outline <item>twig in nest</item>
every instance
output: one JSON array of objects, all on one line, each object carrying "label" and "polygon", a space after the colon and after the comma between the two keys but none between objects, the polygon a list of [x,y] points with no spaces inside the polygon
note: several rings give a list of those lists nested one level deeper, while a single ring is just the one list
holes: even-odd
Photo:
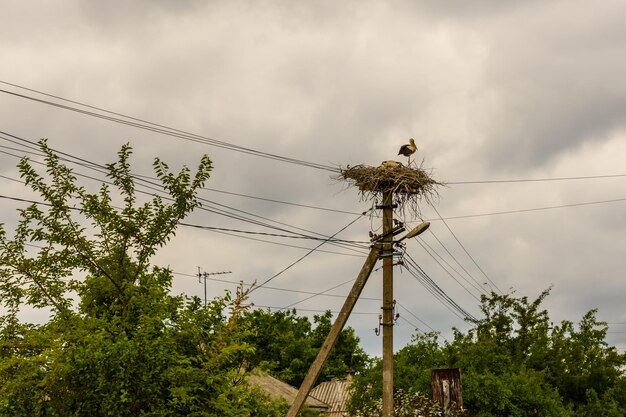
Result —
[{"label": "twig in nest", "polygon": [[376,199],[381,193],[392,192],[396,203],[404,209],[406,207],[416,215],[420,213],[418,203],[423,199],[429,202],[438,197],[436,188],[443,184],[433,179],[427,171],[420,167],[416,168],[406,167],[395,161],[386,161],[377,167],[359,165],[342,169],[340,173],[335,179],[342,181],[346,181],[351,185],[359,188],[363,201]]}]

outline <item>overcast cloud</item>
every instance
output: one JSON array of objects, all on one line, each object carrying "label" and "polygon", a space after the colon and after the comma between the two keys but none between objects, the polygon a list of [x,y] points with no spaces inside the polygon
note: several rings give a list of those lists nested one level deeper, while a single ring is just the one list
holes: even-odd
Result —
[{"label": "overcast cloud", "polygon": [[[626,201],[477,217],[466,216],[626,198],[625,177],[580,180],[509,183],[455,184],[461,181],[553,178],[626,174],[626,84],[626,3],[619,1],[436,2],[328,1],[304,2],[274,1],[174,2],[162,1],[110,2],[0,0],[0,80],[260,151],[336,166],[379,163],[396,157],[398,147],[414,136],[418,145],[417,159],[447,186],[440,189],[436,208],[479,266],[502,291],[535,297],[552,284],[552,293],[546,303],[554,321],[579,319],[592,307],[610,324],[609,343],[626,348],[625,269]],[[133,167],[139,174],[150,174],[151,160],[157,155],[175,167],[196,165],[204,152],[214,161],[214,172],[207,188],[355,213],[371,208],[356,191],[334,181],[329,172],[255,157],[92,118],[2,93],[0,97],[0,130],[32,141],[46,136],[51,147],[100,163],[111,162],[122,143],[130,142],[134,148]],[[233,271],[216,279],[261,283],[304,255],[304,250],[181,227],[175,239],[154,260],[180,273]],[[415,325],[427,330],[417,317],[449,338],[453,326],[465,329],[469,326],[438,302],[409,273],[396,268],[396,298],[403,307],[396,331],[396,349],[409,343]],[[364,256],[326,244],[321,249],[355,256],[315,252],[270,282],[272,288],[319,292],[356,277]],[[292,226],[330,236],[356,218],[356,214],[331,212],[206,191],[203,198]],[[433,222],[423,239],[460,272],[448,250],[483,288],[487,281],[430,206],[423,204],[423,217]],[[455,301],[476,316],[478,302],[451,278],[414,240],[408,243],[408,252]],[[374,333],[381,302],[364,298],[349,321],[369,353],[379,355],[381,341]],[[310,296],[305,293],[260,288],[251,295],[255,305],[279,308]],[[0,153],[2,196],[33,197],[21,184],[6,178],[18,178],[15,157]],[[187,222],[210,226],[264,232],[274,231],[199,210]],[[338,237],[365,242],[381,223],[377,217],[360,219]],[[339,309],[343,298],[318,296],[295,306],[310,317],[316,310]],[[174,291],[201,296],[204,290],[196,278],[175,275]],[[20,202],[0,200],[0,220],[11,231]],[[363,295],[367,298],[380,298],[381,271],[374,273]],[[209,295],[220,295],[234,284],[209,280]],[[40,98],[46,97],[2,83],[0,89]],[[315,242],[257,237],[312,248]],[[26,311],[27,319],[42,320],[46,312]],[[346,295],[350,283],[331,292]],[[421,219],[405,217],[412,227]]]}]

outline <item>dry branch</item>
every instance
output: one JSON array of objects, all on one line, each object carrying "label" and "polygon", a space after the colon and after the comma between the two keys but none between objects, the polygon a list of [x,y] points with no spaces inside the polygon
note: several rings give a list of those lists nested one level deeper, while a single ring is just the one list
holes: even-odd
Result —
[{"label": "dry branch", "polygon": [[415,216],[420,214],[418,203],[424,200],[429,202],[438,197],[437,187],[444,184],[432,179],[431,174],[421,167],[415,168],[407,167],[396,161],[386,161],[377,167],[359,165],[342,169],[336,180],[345,181],[359,189],[363,200],[375,200],[384,192],[392,192],[396,203],[403,209],[408,208]]}]

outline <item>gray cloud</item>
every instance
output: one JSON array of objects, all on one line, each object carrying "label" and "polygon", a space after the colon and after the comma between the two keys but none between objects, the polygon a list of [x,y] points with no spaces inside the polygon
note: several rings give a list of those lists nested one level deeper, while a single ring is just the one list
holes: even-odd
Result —
[{"label": "gray cloud", "polygon": [[[594,7],[583,1],[518,2],[483,2],[402,2],[392,6],[382,2],[268,2],[252,5],[246,2],[135,2],[131,4],[70,2],[62,9],[42,3],[37,7],[21,2],[7,2],[0,26],[0,56],[4,80],[250,148],[330,165],[376,164],[396,157],[398,147],[413,136],[419,144],[418,157],[437,179],[451,181],[486,179],[563,177],[623,173],[625,92],[622,81],[626,60],[622,54],[626,37],[621,20],[625,10],[621,2],[606,2]],[[614,203],[525,213],[449,220],[448,224],[490,278],[505,292],[512,288],[531,297],[554,283],[549,304],[556,318],[578,319],[589,308],[598,307],[606,320],[623,320],[622,304],[613,294],[623,294],[624,205]],[[1,129],[32,140],[48,136],[51,146],[99,162],[111,162],[122,143],[130,141],[135,149],[133,165],[139,173],[149,173],[152,159],[158,155],[175,167],[194,166],[204,152],[213,158],[215,169],[207,187],[245,194],[355,212],[366,210],[372,202],[361,202],[357,191],[332,180],[330,173],[246,155],[99,120],[0,94]],[[206,270],[233,270],[229,279],[262,282],[303,255],[306,251],[192,229],[182,229],[156,260],[178,271],[193,274],[199,265]],[[458,216],[626,197],[622,178],[584,181],[511,184],[453,185],[441,189],[437,208],[443,216]],[[330,235],[349,223],[356,216],[284,205],[206,191],[203,198],[286,224]],[[356,276],[363,259],[317,252],[271,282],[273,286],[319,292]],[[426,292],[407,272],[397,271],[396,299],[446,336],[452,326],[467,326]],[[413,241],[408,251],[460,305],[477,315],[477,302]],[[379,302],[362,300],[357,309],[370,315],[355,315],[350,321],[370,352],[379,354],[380,342],[373,333]],[[485,279],[434,213],[424,205],[422,214],[433,221],[432,230],[481,286]],[[263,228],[199,210],[188,222],[228,228],[268,231]],[[307,296],[299,293],[259,290],[253,294],[257,304],[282,307]],[[340,236],[364,242],[370,229],[379,228],[379,218],[362,219]],[[340,308],[341,298],[319,296],[298,306],[304,309]],[[203,291],[196,279],[177,276],[174,289],[198,296]],[[14,204],[3,200],[0,212],[8,230],[15,221]],[[15,158],[0,153],[2,175],[16,177]],[[4,194],[30,196],[12,181],[1,179]],[[380,297],[380,274],[376,272],[366,290],[366,297]],[[400,322],[397,347],[409,342],[413,326]],[[451,265],[456,263],[430,234],[424,237]],[[209,294],[216,295],[233,285],[211,281]],[[316,243],[280,240],[284,243],[312,247]],[[626,341],[615,333],[611,342],[622,345]],[[405,311],[403,317],[416,324],[417,320]],[[346,285],[334,293],[346,294]]]}]

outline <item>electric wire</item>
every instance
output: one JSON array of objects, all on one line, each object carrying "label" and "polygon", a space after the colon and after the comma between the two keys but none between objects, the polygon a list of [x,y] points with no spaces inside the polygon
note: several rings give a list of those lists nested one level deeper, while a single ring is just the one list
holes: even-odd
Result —
[{"label": "electric wire", "polygon": [[405,253],[405,258],[404,265],[411,275],[424,285],[425,288],[441,302],[460,318],[463,318],[471,322],[475,322],[478,320],[464,309],[457,303],[444,291],[437,285],[434,281],[411,257],[408,253]]},{"label": "electric wire", "polygon": [[463,320],[464,316],[458,312],[446,302],[446,301],[442,296],[437,293],[435,289],[431,288],[429,284],[425,281],[416,273],[412,269],[406,268],[409,273],[420,283],[433,295],[435,299],[439,301],[442,305],[450,311],[457,317]]},{"label": "electric wire", "polygon": [[[261,151],[214,139],[206,136],[195,134],[138,118],[126,115],[76,101],[63,98],[59,96],[28,88],[0,80],[0,83],[8,85],[69,103],[74,104],[103,113],[99,113],[78,108],[3,89],[0,89],[1,93],[66,110],[93,117],[158,133],[172,137],[208,145],[255,156],[308,167],[338,173],[339,169],[331,166],[307,161],[283,156]],[[122,117],[122,119],[114,116]]]},{"label": "electric wire", "polygon": [[321,292],[313,293],[314,294],[301,300],[299,300],[281,308],[281,310],[285,310],[293,307],[294,306],[302,303],[318,296],[326,295],[326,293],[338,288],[351,282],[355,281],[355,279],[351,279],[336,285]]},{"label": "electric wire", "polygon": [[[309,250],[312,248],[307,247],[277,242],[263,239],[255,238],[248,236],[243,236],[220,231],[213,231],[217,233],[237,238],[260,242],[279,246],[305,250]],[[338,255],[364,258],[364,255],[360,255],[355,253],[348,253],[317,249],[317,252]]]},{"label": "electric wire", "polygon": [[502,294],[502,292],[498,287],[485,272],[476,261],[474,257],[471,255],[452,230],[448,224],[439,213],[434,204],[431,204],[431,206],[441,220],[463,250],[466,254],[471,260],[478,269],[500,294]]},{"label": "electric wire", "polygon": [[418,326],[407,319],[403,316],[399,316],[399,319],[404,321],[410,325],[413,329],[419,333],[424,333]]},{"label": "electric wire", "polygon": [[[305,250],[311,250],[311,248],[301,246],[285,244],[277,242],[241,236],[226,232],[232,229],[212,227],[183,223],[179,222],[178,225],[183,226],[203,229],[239,238],[245,238],[256,241],[282,246]],[[8,196],[0,194],[0,199],[4,199],[33,204],[51,207],[52,204],[45,202],[16,197]],[[295,237],[304,239],[329,241],[328,240],[312,236],[292,236],[286,235],[268,234],[274,236],[288,238],[293,238]],[[325,250],[318,249],[319,252],[337,255],[359,257],[363,257],[363,255]],[[246,231],[240,230],[239,232],[250,234],[255,234],[268,235],[267,233],[250,231]],[[76,207],[69,207],[70,210],[79,211],[81,210]]]},{"label": "electric wire", "polygon": [[[145,120],[84,103],[6,81],[0,80],[0,83],[6,85],[26,91],[108,114],[121,117],[128,120],[119,119],[52,102],[6,90],[0,89],[2,93],[64,109],[112,121],[166,134],[176,133],[187,136],[181,139],[193,140],[191,138],[201,139],[201,142],[211,145],[268,158],[338,173],[338,168],[327,165],[286,157],[241,146],[188,132]],[[540,182],[582,180],[626,177],[626,174],[609,174],[607,175],[598,175],[518,179],[490,180],[455,181],[446,181],[446,184],[453,185],[486,184],[509,183]],[[129,121],[139,122],[134,123]]]},{"label": "electric wire", "polygon": [[[441,217],[437,218],[425,219],[431,221],[451,220],[513,214],[575,207],[591,205],[616,203],[621,202],[626,202],[626,198],[611,199],[591,201],[558,205],[537,207],[482,213]],[[204,190],[254,199],[282,204],[302,207],[333,212],[356,215],[360,213],[309,205],[301,204],[290,202],[231,192],[211,188],[203,187]],[[134,178],[153,179],[155,178],[137,174],[133,174]],[[22,156],[0,151],[0,153],[6,154],[16,158],[22,158]],[[84,160],[85,162],[104,169],[106,167]],[[70,155],[54,148],[55,153]],[[5,132],[0,131],[0,134],[5,134],[14,137],[16,137]],[[76,162],[63,158],[60,159],[67,162]],[[1,177],[13,181],[17,180],[3,176]],[[597,176],[600,177],[611,177],[609,176]],[[37,153],[30,152],[32,155]],[[77,159],[81,158],[73,156]],[[0,137],[0,139],[7,139]]]},{"label": "electric wire", "polygon": [[403,309],[413,317],[429,329],[434,332],[436,332],[436,330],[432,328],[429,324],[424,321],[419,317],[412,312],[412,311],[407,308],[402,304],[400,302],[396,301],[396,304]]},{"label": "electric wire", "polygon": [[[285,310],[293,307],[299,304],[319,296],[329,296],[328,292],[338,288],[351,282],[355,281],[355,279],[351,279],[319,292],[312,292],[310,296],[303,299],[290,304],[284,307],[280,308],[280,310]],[[434,332],[437,332],[433,328],[421,319],[407,308],[400,304],[401,303],[395,302],[399,305],[412,316],[422,323],[427,327]],[[359,296],[359,300],[366,300],[381,301],[381,298],[363,297]],[[349,295],[344,296],[339,297],[345,298],[349,297]]]},{"label": "electric wire", "polygon": [[[218,208],[213,207],[201,206],[198,209],[237,220],[284,232],[296,234],[303,237],[308,236],[301,233],[291,231],[287,229],[277,227],[257,220],[248,218],[236,213],[225,211],[222,207],[261,218],[270,221],[270,219],[217,203],[199,197],[199,201],[203,201],[209,205],[217,205]],[[332,245],[341,247],[353,251],[359,255],[356,256],[361,256],[365,253],[356,249],[364,248],[364,245],[352,242],[334,242],[331,238],[328,242]],[[74,172],[75,175],[83,177],[110,185],[114,185],[111,182],[76,172]],[[142,184],[143,187],[163,194],[163,189],[158,188],[158,184],[152,183],[148,183],[156,186]],[[166,195],[162,195],[162,198],[172,202],[172,199]],[[327,236],[317,232],[309,231],[320,236],[327,238]],[[152,194],[138,189],[137,192],[149,195]],[[37,164],[46,165],[39,161],[30,161]],[[289,226],[297,229],[306,230],[293,226]],[[16,154],[11,156],[20,158]],[[277,222],[285,225],[285,223]]]},{"label": "electric wire", "polygon": [[[338,314],[341,312],[339,311],[328,310],[312,309],[296,309],[298,310],[296,311],[326,313],[324,312],[329,311],[334,314]],[[276,306],[262,305],[255,305],[252,307],[255,307],[259,309],[274,309],[278,311],[280,311],[283,309]],[[380,313],[370,312],[362,312],[354,311],[350,313],[352,314],[350,315],[377,315]]]},{"label": "electric wire", "polygon": [[[241,215],[242,214],[285,226],[310,233],[316,234],[322,237],[328,237],[321,233],[301,228],[251,213],[209,200],[198,196],[198,200],[206,204],[197,209],[238,220],[284,232],[298,234],[290,230],[274,226],[267,223],[252,219]],[[77,159],[79,162],[69,159],[62,158],[66,161],[90,169],[95,170],[102,174],[107,174],[106,167],[55,149],[51,149],[56,153],[61,153],[69,158]],[[145,176],[139,176],[132,174],[133,178],[140,182],[143,187],[163,194],[163,191],[159,184],[154,182],[157,178]],[[0,131],[0,134],[6,135],[24,142],[36,145],[36,142],[30,141],[8,133]],[[347,246],[353,246],[359,249],[367,248],[360,244],[345,242],[340,245],[352,250]],[[76,172],[76,175],[82,176],[97,181],[101,181],[110,185],[112,183],[81,174]],[[10,154],[12,157],[21,158],[19,155]],[[164,199],[172,200],[166,194]],[[44,164],[38,161],[32,161],[42,165]],[[333,246],[339,243],[331,242]],[[364,253],[360,251],[354,251],[358,253]],[[0,139],[6,139],[1,137]]]},{"label": "electric wire", "polygon": [[[346,298],[346,295],[336,294],[330,294],[326,293],[322,294],[312,291],[300,290],[285,288],[269,286],[265,285],[262,289],[267,290],[279,291],[283,292],[303,294],[312,295],[319,295],[327,297],[340,298]],[[254,286],[255,284],[246,283],[242,281],[225,280],[225,279],[207,277],[206,279],[212,281],[237,285],[243,284],[244,285],[250,287]],[[185,276],[195,278],[199,276],[191,274],[176,272],[171,272],[176,275]],[[380,301],[380,298],[368,297],[359,297],[359,299],[365,300],[376,301]]]},{"label": "electric wire", "polygon": [[279,200],[256,196],[226,191],[212,188],[204,187],[203,189],[208,191],[230,195],[252,199],[279,204],[311,209],[344,214],[357,215],[360,213],[356,212],[343,210],[303,204],[290,202],[282,200]]},{"label": "electric wire", "polygon": [[[287,238],[304,239],[322,241],[329,240],[322,238],[313,236],[301,235],[289,235],[273,233],[263,232],[250,231],[238,229],[232,229],[201,225],[185,223],[186,222],[178,222],[179,225],[202,229],[205,230],[212,230],[225,231],[234,233],[238,233],[260,235],[266,236]],[[331,241],[335,242],[350,243],[366,244],[369,242],[358,241],[339,239],[334,239]]]},{"label": "electric wire", "polygon": [[0,174],[0,178],[6,179],[8,180],[22,184],[25,184],[25,182],[20,180],[3,175]]},{"label": "electric wire", "polygon": [[[310,296],[292,303],[286,306],[279,308],[279,310],[286,310],[292,308],[297,305],[316,297],[321,296],[333,296],[327,293],[347,284],[355,281],[355,279],[351,279],[346,281],[345,281],[320,292],[310,292],[296,291],[302,293],[310,294]],[[397,303],[399,305],[411,315],[422,323],[432,331],[436,332],[434,329],[407,308]],[[381,298],[363,297],[359,297],[360,300],[368,300],[381,301]],[[349,295],[344,296],[340,295],[339,297],[345,298],[349,297]]]},{"label": "electric wire", "polygon": [[[444,271],[471,296],[476,300],[480,302],[480,298],[477,296],[454,276],[441,262],[443,262],[450,268],[458,274],[458,272],[444,259],[440,255],[435,252],[433,252],[431,247],[422,239],[418,238],[417,242],[421,245],[424,250]],[[440,259],[438,259],[435,255],[436,254]],[[473,285],[469,281],[468,284]],[[463,277],[459,275],[462,279]],[[480,288],[478,291],[480,292]]]},{"label": "electric wire", "polygon": [[529,212],[541,211],[565,208],[577,207],[591,205],[615,203],[622,202],[626,202],[626,198],[615,198],[617,199],[612,199],[591,201],[550,206],[511,210],[475,214],[465,215],[451,216],[440,218],[429,219],[429,221],[451,220],[482,217],[490,216],[514,214]]},{"label": "electric wire", "polygon": [[598,179],[613,178],[626,177],[626,174],[610,174],[606,175],[575,176],[565,177],[538,178],[532,179],[519,179],[497,180],[486,180],[464,181],[446,181],[446,184],[455,185],[484,184],[516,183],[539,182],[564,181]]},{"label": "electric wire", "polygon": [[[479,294],[484,294],[485,292],[484,288],[482,288],[480,284],[472,275],[458,260],[443,243],[437,236],[433,230],[429,228],[428,231],[445,251],[463,271],[464,271],[468,278],[465,277],[442,257],[440,255],[440,259],[454,271],[457,275],[471,286],[478,291]],[[424,240],[422,236],[418,236],[418,242],[427,246],[436,253],[432,247]]]},{"label": "electric wire", "polygon": [[327,240],[323,241],[304,255],[278,272],[272,276],[268,278],[259,285],[251,289],[250,292],[254,291],[281,275],[288,270],[303,260],[318,249],[323,245],[340,233],[362,218],[365,213],[363,213],[350,222],[345,226],[340,229],[331,236]]}]

